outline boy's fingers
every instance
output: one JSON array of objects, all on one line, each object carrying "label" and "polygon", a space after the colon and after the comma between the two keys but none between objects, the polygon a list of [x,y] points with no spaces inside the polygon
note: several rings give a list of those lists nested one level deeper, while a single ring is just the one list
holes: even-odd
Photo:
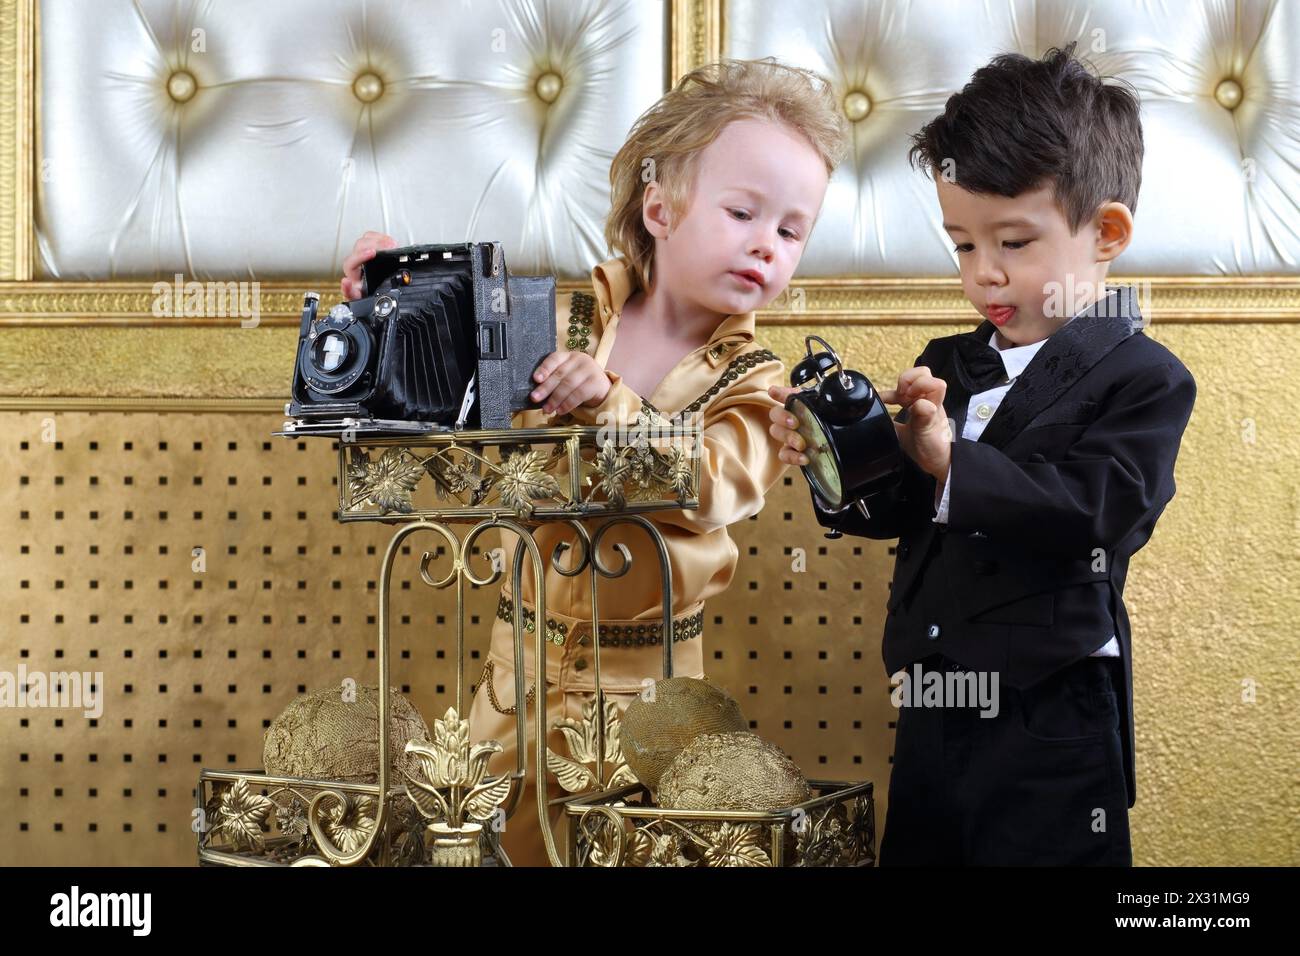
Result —
[{"label": "boy's fingers", "polygon": [[930,369],[925,366],[919,366],[907,370],[900,374],[898,381],[897,392],[904,400],[914,391],[917,380],[930,375]]},{"label": "boy's fingers", "polygon": [[914,395],[919,399],[923,397],[933,403],[936,407],[941,406],[946,394],[946,382],[941,379],[931,377],[920,382],[914,390]]},{"label": "boy's fingers", "polygon": [[926,431],[938,424],[946,421],[940,406],[928,399],[919,399],[912,407],[911,424],[919,431]]}]

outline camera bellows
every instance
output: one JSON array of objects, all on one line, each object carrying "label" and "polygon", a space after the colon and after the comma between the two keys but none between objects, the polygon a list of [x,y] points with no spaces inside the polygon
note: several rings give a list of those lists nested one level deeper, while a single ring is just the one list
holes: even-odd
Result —
[{"label": "camera bellows", "polygon": [[407,419],[435,421],[453,414],[459,407],[465,391],[467,370],[472,370],[475,362],[474,343],[466,328],[465,316],[473,316],[470,282],[464,274],[452,274],[414,277],[397,299],[396,320],[389,322],[385,345],[383,375],[389,387],[392,411]]},{"label": "camera bellows", "polygon": [[744,730],[748,727],[737,702],[724,690],[704,680],[685,676],[655,681],[649,692],[634,698],[628,705],[621,719],[620,740],[624,758],[637,779],[653,791],[659,786],[660,777],[678,754],[699,735]]},{"label": "camera bellows", "polygon": [[[377,686],[356,686],[354,700],[344,701],[342,688],[332,688],[296,697],[271,724],[264,736],[264,770],[270,775],[353,782],[376,782],[378,766],[379,690]],[[390,688],[389,701],[389,725],[390,781],[402,782],[402,772],[413,758],[404,752],[408,740],[430,740],[429,730],[424,720],[407,698]]]}]

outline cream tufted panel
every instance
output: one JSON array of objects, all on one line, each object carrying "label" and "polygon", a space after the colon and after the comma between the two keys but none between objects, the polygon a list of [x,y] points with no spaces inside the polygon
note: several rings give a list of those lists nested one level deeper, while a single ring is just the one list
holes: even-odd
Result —
[{"label": "cream tufted panel", "polygon": [[[43,273],[68,280],[157,276],[291,278],[336,273],[351,242],[366,228],[382,228],[404,241],[502,240],[513,268],[578,278],[603,256],[608,163],[634,120],[663,91],[669,38],[665,0],[389,0],[218,0],[46,0],[41,4],[38,241]],[[906,165],[907,138],[983,63],[1002,50],[1032,54],[1076,38],[1102,71],[1127,77],[1143,96],[1147,151],[1135,244],[1120,263],[1125,274],[1300,274],[1300,83],[1300,3],[1289,0],[1178,2],[1023,0],[721,0],[725,56],[772,56],[828,74],[854,121],[854,156],[838,171],[800,273],[805,276],[953,275],[956,267],[929,181]]]},{"label": "cream tufted panel", "polygon": [[341,271],[341,260],[363,230],[377,227],[404,241],[501,240],[514,270],[582,274],[603,257],[609,162],[635,118],[661,95],[666,85],[666,15],[663,0],[274,0],[42,0],[40,14],[40,126],[42,171],[37,215],[40,262],[46,275],[69,279],[146,277],[179,271],[196,278],[318,276]]},{"label": "cream tufted panel", "polygon": [[1037,56],[1072,39],[1102,73],[1125,77],[1141,94],[1146,148],[1134,243],[1119,262],[1123,274],[1195,274],[1300,273],[1300,4],[1292,0],[1198,0],[1191,2],[1139,2],[1135,0],[822,0],[818,3],[730,0],[724,3],[725,55],[740,57],[771,55],[818,70],[830,78],[855,116],[853,157],[837,172],[801,270],[804,275],[955,275],[956,257],[942,226],[932,184],[907,165],[908,140],[978,68],[1001,51]]}]

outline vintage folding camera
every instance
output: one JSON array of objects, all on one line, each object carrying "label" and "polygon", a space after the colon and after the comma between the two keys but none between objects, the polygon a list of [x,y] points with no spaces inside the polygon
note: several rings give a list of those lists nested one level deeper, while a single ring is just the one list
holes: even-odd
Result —
[{"label": "vintage folding camera", "polygon": [[305,295],[291,399],[282,435],[412,433],[459,429],[508,429],[514,412],[536,405],[529,399],[535,367],[556,347],[554,276],[509,276],[499,242],[419,245],[380,251],[363,266],[364,297],[335,305],[323,316],[318,313],[320,295],[312,291]]}]

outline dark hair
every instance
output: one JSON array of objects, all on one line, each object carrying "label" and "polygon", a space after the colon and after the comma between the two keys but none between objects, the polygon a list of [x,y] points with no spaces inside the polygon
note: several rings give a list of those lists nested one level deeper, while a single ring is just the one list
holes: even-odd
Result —
[{"label": "dark hair", "polygon": [[1053,48],[1039,61],[1020,54],[1002,54],[977,71],[963,89],[949,98],[942,113],[913,135],[908,162],[932,174],[946,171],[945,160],[952,160],[952,179],[967,191],[1013,197],[1052,180],[1056,200],[1074,233],[1105,202],[1119,201],[1135,212],[1141,178],[1143,139],[1137,92],[1130,85],[1105,83],[1074,56],[1075,42],[1063,48]]}]

